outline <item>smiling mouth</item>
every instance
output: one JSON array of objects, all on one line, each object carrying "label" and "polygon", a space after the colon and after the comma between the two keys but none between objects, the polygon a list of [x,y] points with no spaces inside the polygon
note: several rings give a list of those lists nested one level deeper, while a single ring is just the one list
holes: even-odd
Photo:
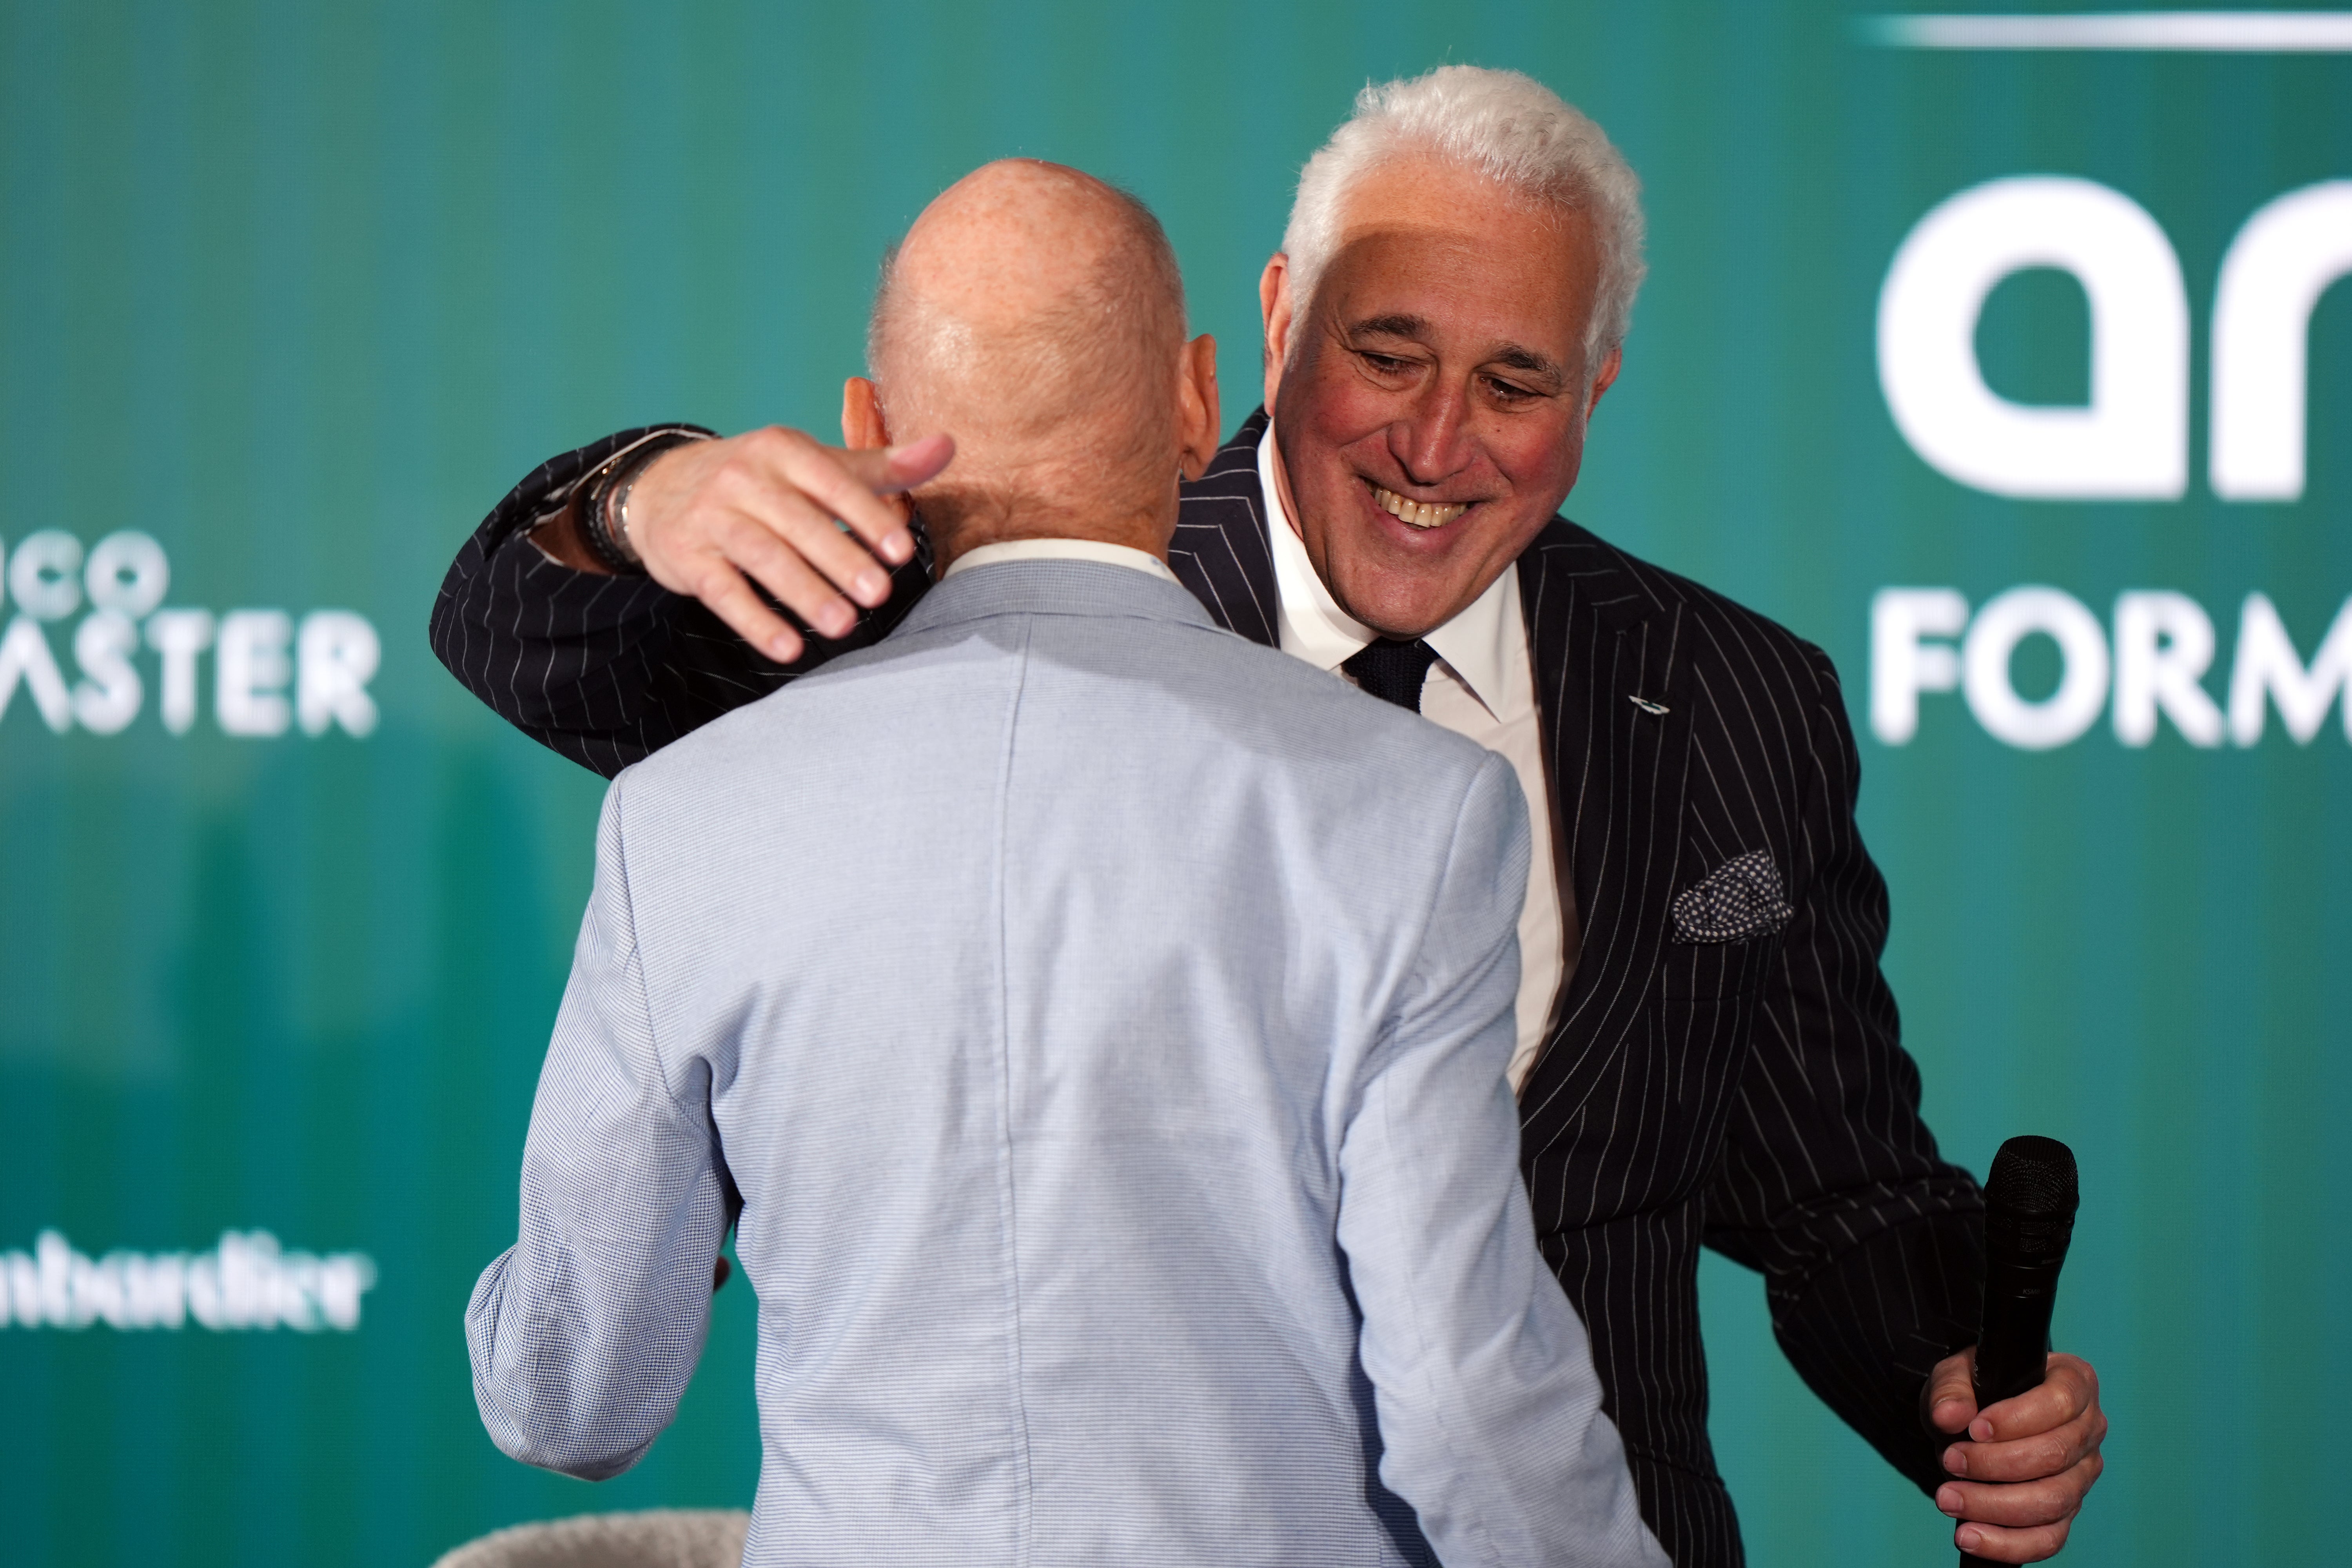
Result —
[{"label": "smiling mouth", "polygon": [[1417,503],[1377,485],[1370,485],[1376,505],[1410,526],[1423,531],[1444,526],[1463,515],[1470,509],[1469,503],[1453,504]]}]

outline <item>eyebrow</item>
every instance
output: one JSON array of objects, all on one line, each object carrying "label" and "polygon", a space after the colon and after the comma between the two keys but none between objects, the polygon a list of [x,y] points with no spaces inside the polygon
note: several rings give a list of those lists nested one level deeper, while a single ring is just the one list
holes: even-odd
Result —
[{"label": "eyebrow", "polygon": [[1380,335],[1420,340],[1427,335],[1429,324],[1425,319],[1407,313],[1392,313],[1363,319],[1351,324],[1350,335]]},{"label": "eyebrow", "polygon": [[1491,357],[1491,362],[1507,367],[1530,373],[1561,384],[1568,381],[1564,372],[1549,358],[1532,350],[1515,344],[1507,344]]},{"label": "eyebrow", "polygon": [[[1350,324],[1349,336],[1381,336],[1425,342],[1430,331],[1427,320],[1409,313],[1391,313],[1362,319]],[[1486,358],[1488,363],[1545,377],[1557,384],[1565,384],[1568,379],[1561,367],[1549,357],[1523,345],[1507,343]]]}]

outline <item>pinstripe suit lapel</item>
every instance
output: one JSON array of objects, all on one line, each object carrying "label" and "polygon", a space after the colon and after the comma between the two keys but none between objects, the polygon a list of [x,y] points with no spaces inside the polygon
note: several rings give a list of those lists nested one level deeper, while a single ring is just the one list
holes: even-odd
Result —
[{"label": "pinstripe suit lapel", "polygon": [[1267,531],[1269,511],[1257,474],[1257,449],[1269,419],[1263,407],[1253,414],[1216,454],[1201,479],[1181,485],[1179,521],[1170,545],[1170,565],[1181,582],[1200,599],[1221,626],[1265,647],[1279,647],[1277,587]]},{"label": "pinstripe suit lapel", "polygon": [[1691,723],[1682,605],[1655,598],[1592,534],[1557,518],[1520,559],[1521,584],[1565,884],[1574,889],[1582,944],[1573,974],[1555,1010],[1552,1034],[1522,1096],[1524,1116],[1551,1120],[1570,1113],[1599,1080],[1611,1058],[1627,1040],[1651,988],[1669,925],[1668,902],[1680,879],[1678,862]]}]

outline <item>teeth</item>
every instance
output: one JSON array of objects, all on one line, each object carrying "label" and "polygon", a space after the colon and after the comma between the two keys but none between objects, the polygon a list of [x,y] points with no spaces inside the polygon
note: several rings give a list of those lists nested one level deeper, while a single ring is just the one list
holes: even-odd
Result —
[{"label": "teeth", "polygon": [[1448,523],[1464,514],[1469,508],[1467,503],[1449,505],[1414,502],[1378,486],[1372,486],[1374,500],[1381,508],[1412,527],[1426,530]]}]

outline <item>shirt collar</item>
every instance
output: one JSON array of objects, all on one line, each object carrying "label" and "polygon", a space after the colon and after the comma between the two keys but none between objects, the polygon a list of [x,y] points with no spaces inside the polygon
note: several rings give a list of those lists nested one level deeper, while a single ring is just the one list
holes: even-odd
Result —
[{"label": "shirt collar", "polygon": [[[1269,422],[1257,452],[1259,479],[1276,525],[1269,528],[1279,600],[1279,635],[1282,650],[1331,672],[1380,635],[1349,616],[1339,605],[1315,570],[1277,485],[1275,466],[1278,460],[1273,425]],[[1517,570],[1506,569],[1484,594],[1423,638],[1490,713],[1499,717],[1515,705],[1513,649],[1525,641]]]},{"label": "shirt collar", "polygon": [[1125,566],[1158,577],[1173,584],[1180,582],[1164,561],[1143,551],[1099,541],[1055,538],[1034,538],[1001,542],[980,546],[955,558],[940,579],[943,582],[970,568],[1013,561],[1076,560]]}]

